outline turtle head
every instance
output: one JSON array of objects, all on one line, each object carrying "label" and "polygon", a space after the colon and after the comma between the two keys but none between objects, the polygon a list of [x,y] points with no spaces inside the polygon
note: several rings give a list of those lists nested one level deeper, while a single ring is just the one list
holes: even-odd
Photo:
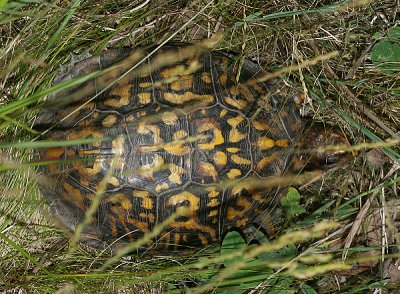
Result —
[{"label": "turtle head", "polygon": [[322,124],[323,123],[314,123],[306,127],[303,135],[298,144],[296,153],[293,160],[293,169],[296,171],[304,170],[327,169],[337,165],[337,164],[353,158],[353,154],[348,151],[349,144],[348,141],[341,131],[337,128]]}]

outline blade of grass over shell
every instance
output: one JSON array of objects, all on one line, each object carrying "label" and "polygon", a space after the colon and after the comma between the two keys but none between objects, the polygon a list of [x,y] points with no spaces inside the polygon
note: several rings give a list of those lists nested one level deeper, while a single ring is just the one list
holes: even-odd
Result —
[{"label": "blade of grass over shell", "polygon": [[178,209],[166,219],[161,223],[154,227],[152,231],[147,233],[141,238],[135,242],[126,245],[122,248],[111,258],[104,263],[97,271],[103,271],[117,262],[123,257],[138,249],[142,246],[146,244],[153,239],[159,236],[165,227],[166,227],[176,220],[180,216],[185,215],[186,207],[181,207]]},{"label": "blade of grass over shell", "polygon": [[93,220],[93,216],[97,213],[98,208],[101,204],[101,200],[105,193],[113,172],[115,163],[115,156],[111,162],[110,166],[107,171],[104,177],[100,182],[96,191],[95,196],[92,200],[89,208],[86,212],[83,221],[77,225],[72,238],[70,242],[70,248],[68,254],[71,254],[72,250],[75,250],[78,243],[81,237],[83,231],[86,226],[90,225]]},{"label": "blade of grass over shell", "polygon": [[72,146],[76,145],[93,143],[103,141],[109,141],[113,138],[104,137],[100,137],[102,138],[96,138],[78,139],[63,141],[39,141],[27,142],[5,143],[0,143],[0,149],[11,148],[25,149],[28,148],[42,148],[59,147]]}]

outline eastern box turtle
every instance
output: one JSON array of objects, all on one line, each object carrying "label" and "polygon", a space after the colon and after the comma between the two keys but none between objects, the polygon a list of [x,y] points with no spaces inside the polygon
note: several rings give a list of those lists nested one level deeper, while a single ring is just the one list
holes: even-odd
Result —
[{"label": "eastern box turtle", "polygon": [[[40,183],[40,189],[57,218],[72,231],[81,223],[97,195],[100,201],[90,223],[83,228],[80,240],[97,247],[134,242],[163,222],[179,207],[185,207],[185,211],[142,249],[154,248],[164,250],[199,248],[220,241],[228,231],[245,229],[256,221],[257,217],[264,213],[268,214],[279,198],[282,189],[268,184],[269,178],[286,174],[305,165],[295,151],[304,147],[298,143],[304,127],[296,104],[298,100],[289,87],[276,80],[262,81],[266,73],[256,64],[248,60],[240,61],[231,55],[202,48],[183,46],[166,46],[156,51],[124,49],[109,50],[70,65],[68,72],[59,78],[58,83],[91,74],[97,76],[79,85],[60,92],[49,99],[50,106],[46,107],[39,116],[36,127],[48,141],[65,141],[65,146],[40,149],[40,160],[48,163],[39,168],[46,179]],[[336,162],[341,152],[332,152],[317,158],[325,163]],[[320,131],[303,140],[310,147],[322,140]],[[332,132],[330,143],[346,142],[338,135]],[[265,179],[265,185],[253,185],[251,179],[258,182]],[[104,70],[101,75],[97,75],[99,70]]]}]

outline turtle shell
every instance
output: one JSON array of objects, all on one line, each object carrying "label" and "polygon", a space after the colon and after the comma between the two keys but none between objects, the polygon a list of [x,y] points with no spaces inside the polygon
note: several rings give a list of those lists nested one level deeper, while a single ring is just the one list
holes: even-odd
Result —
[{"label": "turtle shell", "polygon": [[[245,230],[261,213],[267,213],[276,203],[280,188],[268,185],[268,178],[282,175],[290,168],[294,145],[303,127],[291,90],[276,80],[259,82],[265,72],[256,64],[247,60],[241,62],[231,55],[198,47],[173,45],[158,49],[120,49],[110,50],[69,65],[68,72],[57,78],[59,82],[70,82],[76,79],[86,79],[81,83],[50,97],[48,106],[40,113],[36,128],[42,131],[44,139],[59,142],[59,147],[44,148],[39,151],[42,163],[40,170],[45,177],[39,187],[58,220],[72,231],[84,221],[90,206],[96,211],[82,229],[81,240],[95,247],[135,242],[158,226],[161,232],[142,247],[172,250],[203,247],[221,240],[228,230]],[[161,225],[180,207],[184,207],[180,215],[166,225]],[[265,185],[252,185],[252,180],[265,180]]]}]

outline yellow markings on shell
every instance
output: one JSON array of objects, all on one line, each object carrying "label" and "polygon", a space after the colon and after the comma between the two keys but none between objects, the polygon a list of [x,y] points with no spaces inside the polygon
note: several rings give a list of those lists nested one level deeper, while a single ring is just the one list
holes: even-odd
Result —
[{"label": "yellow markings on shell", "polygon": [[268,137],[264,136],[260,136],[257,141],[256,145],[261,151],[267,150],[275,146],[275,141],[272,139]]},{"label": "yellow markings on shell", "polygon": [[199,208],[200,201],[198,197],[190,192],[187,191],[183,191],[170,197],[167,201],[167,205],[175,206],[181,204],[186,201],[190,202],[189,203],[189,208],[192,208],[185,211],[184,211],[183,215],[190,215],[194,212],[192,211],[197,211]]},{"label": "yellow markings on shell", "polygon": [[96,158],[93,163],[93,167],[92,168],[88,167],[85,167],[82,163],[78,162],[72,164],[77,171],[81,176],[82,177],[89,180],[93,177],[100,173],[103,169],[103,164],[106,160],[103,158]]},{"label": "yellow markings on shell", "polygon": [[107,201],[116,204],[120,204],[111,206],[110,210],[114,212],[112,213],[117,216],[120,224],[128,235],[128,237],[132,239],[129,233],[131,233],[131,229],[128,227],[127,222],[137,228],[141,232],[149,232],[149,225],[148,221],[139,221],[133,218],[129,217],[132,211],[132,204],[130,200],[130,196],[121,193],[113,194]]},{"label": "yellow markings on shell", "polygon": [[136,112],[136,117],[139,117],[137,118],[142,117],[143,117],[147,115],[147,111],[143,110]]},{"label": "yellow markings on shell", "polygon": [[161,184],[160,184],[155,187],[155,191],[158,193],[165,190],[169,189],[169,187],[168,183],[163,183]]},{"label": "yellow markings on shell", "polygon": [[167,79],[172,77],[176,77],[177,75],[177,71],[179,71],[179,68],[177,67],[172,67],[164,69],[161,72],[161,77],[162,75],[163,79]]},{"label": "yellow markings on shell", "polygon": [[130,101],[132,85],[130,84],[126,84],[116,87],[112,88],[109,94],[109,96],[116,96],[120,98],[109,98],[104,101],[104,104],[115,108],[119,108],[123,106],[129,105]]},{"label": "yellow markings on shell", "polygon": [[225,153],[221,151],[218,151],[214,154],[213,159],[216,165],[221,166],[225,166],[227,163],[227,159],[228,159],[226,154]]},{"label": "yellow markings on shell", "polygon": [[142,207],[149,210],[154,208],[153,205],[153,201],[151,197],[149,192],[144,190],[133,190],[133,193],[132,193],[134,197],[137,197],[142,199]]},{"label": "yellow markings on shell", "polygon": [[279,139],[275,141],[273,139],[263,136],[258,138],[256,145],[262,150],[262,151],[267,150],[275,146],[282,147],[284,148],[289,146],[289,142],[288,139]]},{"label": "yellow markings on shell", "polygon": [[114,187],[118,187],[120,184],[118,178],[117,178],[113,176],[108,179],[108,183],[114,186]]},{"label": "yellow markings on shell", "polygon": [[235,129],[230,130],[229,135],[229,141],[235,143],[236,143],[248,137],[246,133],[241,133],[238,129],[234,128]]},{"label": "yellow markings on shell", "polygon": [[261,131],[265,131],[269,130],[270,127],[269,124],[266,123],[259,120],[253,120],[252,123],[253,127],[257,130]]},{"label": "yellow markings on shell", "polygon": [[228,110],[227,109],[223,109],[220,113],[219,117],[220,115],[220,119],[221,118],[225,116],[228,112]]},{"label": "yellow markings on shell", "polygon": [[216,207],[220,205],[220,201],[219,203],[218,199],[211,199],[211,201],[206,205],[209,207]]},{"label": "yellow markings on shell", "polygon": [[190,151],[190,147],[188,146],[184,146],[182,142],[179,140],[175,141],[173,141],[167,144],[162,145],[160,149],[164,149],[167,153],[178,156],[180,156],[188,154]]},{"label": "yellow markings on shell", "polygon": [[239,197],[236,201],[236,206],[239,207],[243,207],[243,209],[241,210],[237,210],[232,207],[229,207],[227,211],[227,219],[231,221],[237,218],[242,218],[251,208],[251,204],[247,199],[243,197]]},{"label": "yellow markings on shell", "polygon": [[230,153],[236,153],[240,151],[241,149],[237,147],[229,147],[225,149]]},{"label": "yellow markings on shell", "polygon": [[234,85],[229,88],[229,93],[233,96],[237,96],[239,94],[239,90],[237,85]]},{"label": "yellow markings on shell", "polygon": [[174,132],[172,139],[173,137],[173,140],[177,140],[186,138],[188,135],[186,130],[181,129]]},{"label": "yellow markings on shell", "polygon": [[162,70],[161,73],[162,78],[168,82],[174,81],[178,79],[178,78],[182,79],[182,77],[189,78],[193,72],[200,69],[202,66],[198,60],[196,59],[192,59],[188,64],[188,66],[182,65],[176,65]]},{"label": "yellow markings on shell", "polygon": [[125,140],[124,136],[119,136],[113,140],[112,141],[112,148],[113,154],[117,155],[121,155],[124,154],[125,146]]},{"label": "yellow markings on shell", "polygon": [[203,132],[211,130],[213,133],[213,138],[210,142],[206,143],[200,143],[198,144],[198,148],[202,150],[212,150],[214,149],[216,145],[220,145],[224,143],[224,138],[221,130],[215,121],[205,121],[198,126],[198,132]]},{"label": "yellow markings on shell", "polygon": [[67,137],[67,140],[79,139],[88,138],[98,138],[99,140],[95,142],[94,141],[91,145],[98,147],[102,146],[102,140],[100,139],[104,137],[104,134],[101,129],[92,127],[87,127],[83,129],[82,130],[70,132]]},{"label": "yellow markings on shell", "polygon": [[241,110],[246,107],[248,103],[245,100],[228,97],[225,97],[224,100],[226,103],[240,110]]},{"label": "yellow markings on shell", "polygon": [[81,193],[79,189],[73,187],[73,186],[66,182],[65,183],[64,181],[63,186],[66,192],[67,193],[63,195],[64,200],[76,206],[82,210],[86,210],[87,208],[84,203],[84,197]]},{"label": "yellow markings on shell", "polygon": [[249,101],[253,101],[254,99],[254,95],[245,84],[240,84],[239,86],[239,90],[243,97],[244,97]]},{"label": "yellow markings on shell", "polygon": [[209,243],[207,239],[203,234],[199,233],[198,236],[203,245],[208,245],[208,243]]},{"label": "yellow markings on shell", "polygon": [[240,181],[233,186],[232,189],[232,195],[240,195],[238,194],[242,192],[242,190],[247,190],[248,192],[251,188],[251,184],[249,180],[242,180],[244,181]]},{"label": "yellow markings on shell", "polygon": [[203,71],[202,76],[201,78],[204,83],[208,84],[212,83],[212,82],[211,78],[210,73],[206,72],[204,72]]},{"label": "yellow markings on shell", "polygon": [[239,228],[244,227],[248,225],[249,220],[246,216],[246,218],[243,218],[239,220],[236,222],[236,226]]},{"label": "yellow markings on shell", "polygon": [[112,141],[112,152],[114,156],[111,160],[115,169],[123,170],[125,166],[125,162],[123,158],[124,153],[125,149],[125,141],[124,136],[120,136],[113,140]]},{"label": "yellow markings on shell", "polygon": [[210,103],[214,102],[214,97],[211,95],[203,95],[195,94],[189,91],[183,94],[179,94],[175,93],[167,92],[163,95],[165,100],[171,103],[178,104],[183,104],[190,101],[197,100],[198,100],[205,103]]},{"label": "yellow markings on shell", "polygon": [[112,195],[109,201],[113,203],[118,203],[122,209],[127,210],[133,209],[132,208],[132,204],[128,196],[124,194],[120,193]]},{"label": "yellow markings on shell", "polygon": [[141,82],[143,83],[139,83],[139,87],[142,88],[148,88],[152,86],[153,84],[150,82]]},{"label": "yellow markings on shell", "polygon": [[204,162],[200,162],[197,167],[196,171],[202,176],[207,176],[212,177],[213,181],[216,182],[218,178],[218,174],[214,166],[210,163]]},{"label": "yellow markings on shell", "polygon": [[217,190],[215,186],[211,186],[204,189],[208,192],[210,193],[206,194],[209,196],[207,197],[213,198],[218,197],[216,196],[220,195],[221,192]]},{"label": "yellow markings on shell", "polygon": [[110,115],[106,116],[103,120],[102,123],[103,126],[108,128],[114,126],[117,120],[117,119],[116,115]]},{"label": "yellow markings on shell", "polygon": [[274,152],[272,155],[268,156],[267,156],[263,158],[257,163],[256,168],[257,171],[261,171],[271,164],[277,157],[278,159],[279,154],[278,152]]},{"label": "yellow markings on shell", "polygon": [[241,176],[241,171],[238,169],[232,169],[227,172],[227,177],[230,179],[235,179],[240,176]]},{"label": "yellow markings on shell", "polygon": [[210,217],[217,216],[219,213],[219,211],[217,210],[211,210],[208,215]]},{"label": "yellow markings on shell", "polygon": [[153,161],[149,164],[143,165],[138,168],[136,172],[139,175],[149,179],[154,179],[154,177],[153,173],[159,171],[163,169],[164,165],[164,161],[163,157],[157,154],[154,154],[153,159]]},{"label": "yellow markings on shell", "polygon": [[217,198],[221,193],[221,192],[217,190],[215,186],[210,186],[212,187],[208,187],[207,186],[206,191],[210,192],[207,195],[210,199],[209,203],[206,205],[209,207],[216,207],[220,205],[220,203],[218,199]]},{"label": "yellow markings on shell", "polygon": [[151,101],[151,93],[147,92],[143,93],[139,93],[137,94],[138,98],[140,104],[145,105],[150,103]]},{"label": "yellow markings on shell", "polygon": [[[65,149],[62,147],[51,147],[44,150],[43,159],[46,160],[58,160],[62,159],[62,155],[64,155]],[[57,168],[57,164],[56,163],[52,163],[48,165],[52,168]]]},{"label": "yellow markings on shell", "polygon": [[241,157],[235,154],[233,154],[232,156],[231,154],[231,159],[234,163],[242,165],[250,165],[252,163],[251,160]]},{"label": "yellow markings on shell", "polygon": [[191,89],[193,88],[193,79],[191,75],[188,75],[184,77],[186,78],[179,78],[179,79],[175,81],[170,83],[170,88],[175,91],[179,91]]},{"label": "yellow markings on shell", "polygon": [[233,117],[228,119],[227,122],[228,124],[234,127],[237,127],[240,123],[244,121],[244,120],[243,116],[239,115],[235,117]]},{"label": "yellow markings on shell", "polygon": [[221,85],[225,85],[227,81],[227,75],[226,73],[222,73],[219,78],[219,82],[220,80]]},{"label": "yellow markings on shell", "polygon": [[185,173],[185,169],[177,165],[173,164],[169,164],[170,176],[168,177],[171,182],[178,185],[182,184],[182,181],[181,176]]},{"label": "yellow markings on shell", "polygon": [[87,187],[90,185],[90,181],[89,183],[88,179],[81,177],[79,179],[80,184],[86,187]]},{"label": "yellow markings on shell", "polygon": [[155,221],[155,217],[154,214],[150,213],[150,214],[142,212],[142,213],[139,214],[139,218],[140,217],[144,219],[148,219],[147,220],[153,223]]},{"label": "yellow markings on shell", "polygon": [[281,147],[287,147],[289,146],[289,142],[288,139],[280,139],[275,141],[275,145]]},{"label": "yellow markings on shell", "polygon": [[141,134],[153,133],[153,145],[149,145],[141,146],[137,149],[141,152],[149,153],[161,150],[164,150],[170,154],[179,156],[187,154],[190,152],[190,147],[183,144],[187,143],[178,136],[185,136],[186,132],[183,130],[179,130],[175,132],[173,141],[167,143],[163,143],[161,136],[161,129],[157,126],[151,125],[139,124],[138,132]]},{"label": "yellow markings on shell", "polygon": [[178,119],[178,117],[176,113],[171,111],[166,111],[164,112],[163,112],[161,117],[163,122],[168,125],[173,125],[177,123]]},{"label": "yellow markings on shell", "polygon": [[265,93],[265,90],[258,84],[256,79],[249,79],[247,83],[248,84],[252,86],[259,94]]},{"label": "yellow markings on shell", "polygon": [[181,222],[177,221],[170,224],[169,227],[172,229],[183,230],[183,229],[196,231],[197,232],[207,232],[215,242],[216,238],[216,233],[214,229],[210,227],[201,225],[199,221],[198,216],[200,208],[200,201],[199,197],[195,195],[188,191],[183,191],[179,193],[171,196],[170,196],[166,204],[169,206],[173,206],[180,205],[184,203],[186,208],[183,213],[183,216],[187,216],[189,218],[185,221]]},{"label": "yellow markings on shell", "polygon": [[139,134],[147,134],[152,133],[153,135],[153,144],[155,145],[140,146],[139,149],[142,152],[153,152],[158,150],[161,148],[157,145],[163,142],[163,141],[161,137],[161,131],[159,127],[155,125],[149,124],[143,121],[141,121],[138,125],[138,126],[137,130]]},{"label": "yellow markings on shell", "polygon": [[162,142],[162,140],[160,134],[161,133],[160,128],[156,125],[149,124],[145,122],[140,122],[138,125],[138,126],[137,130],[139,134],[147,134],[152,133],[153,135],[153,139],[155,144],[158,144]]},{"label": "yellow markings on shell", "polygon": [[191,150],[189,146],[185,146],[186,141],[191,141],[189,140],[184,140],[187,136],[187,131],[181,129],[176,131],[173,135],[173,141],[163,144],[161,144],[157,150],[163,149],[170,154],[180,156],[188,154]]}]

